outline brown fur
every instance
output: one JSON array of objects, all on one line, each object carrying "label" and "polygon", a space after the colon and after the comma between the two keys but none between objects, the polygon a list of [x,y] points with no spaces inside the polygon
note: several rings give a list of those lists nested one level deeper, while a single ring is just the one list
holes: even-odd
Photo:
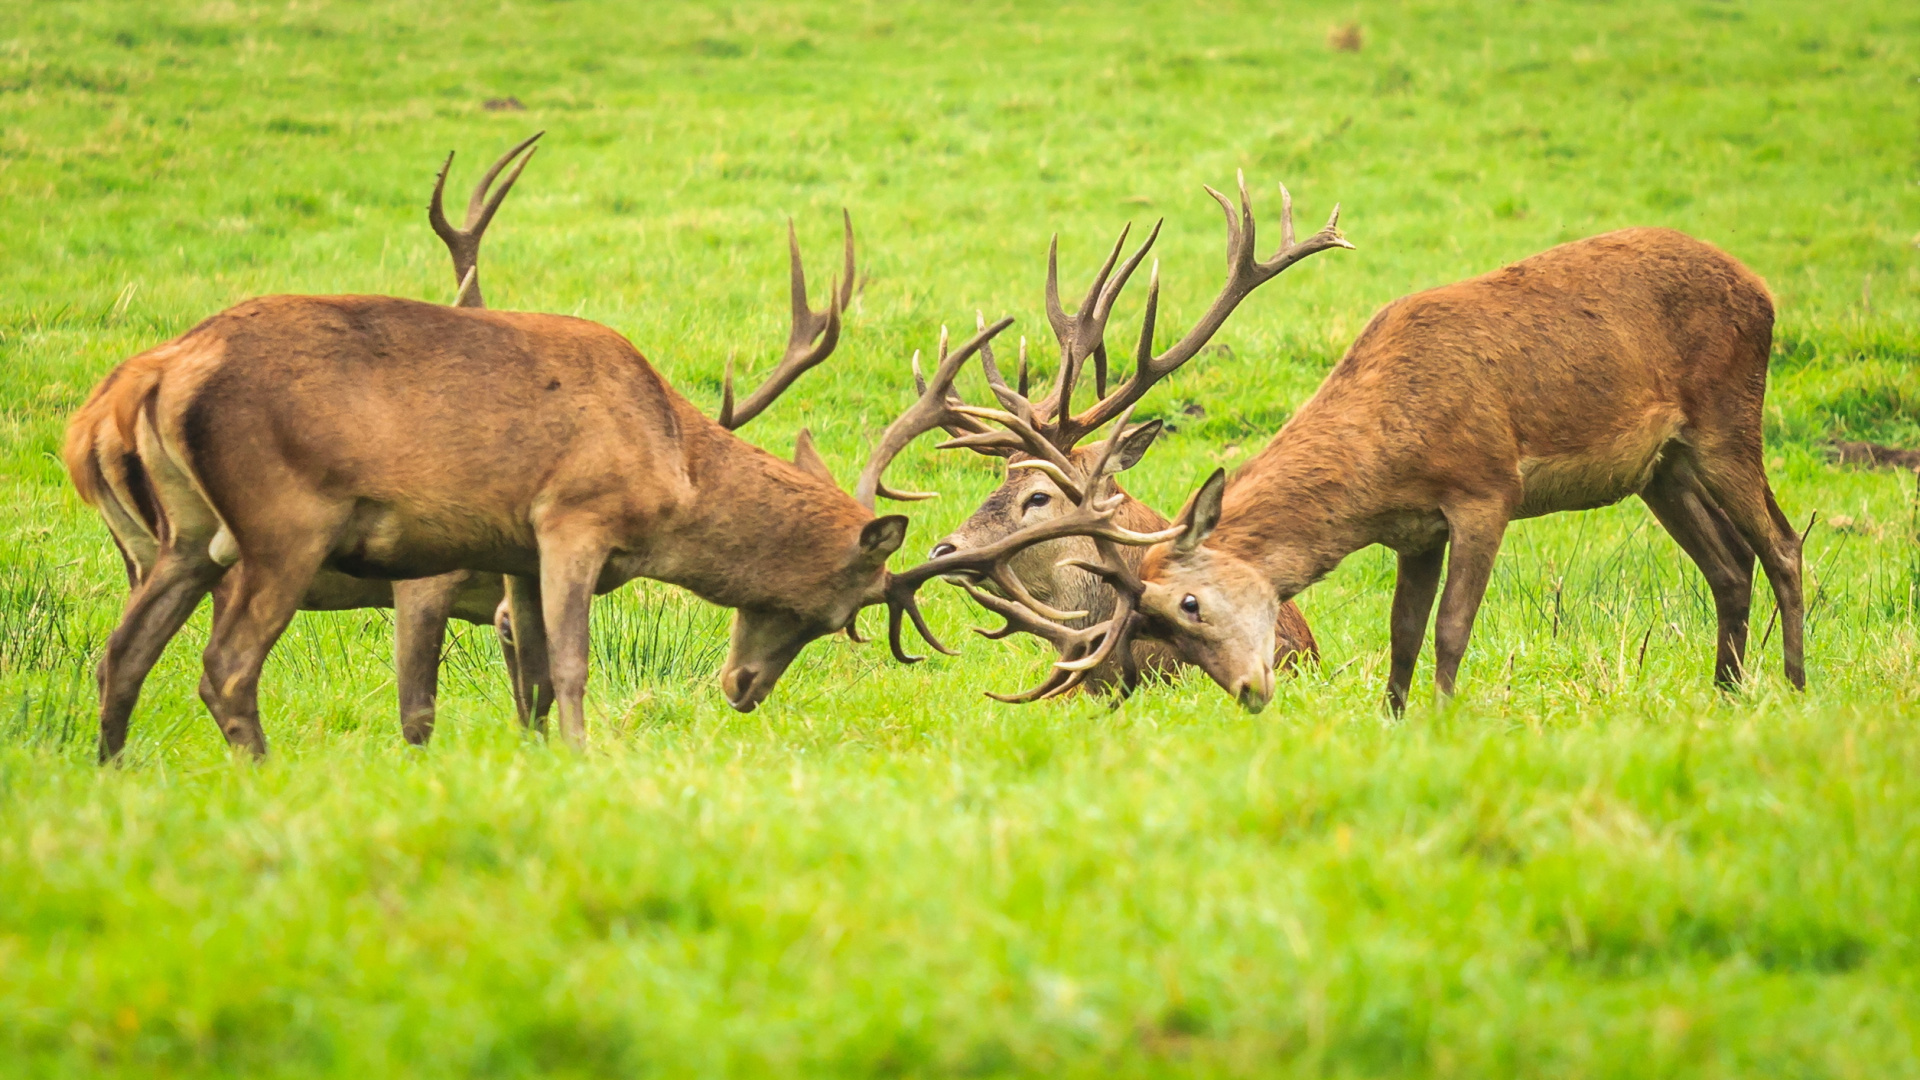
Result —
[{"label": "brown fur", "polygon": [[[1118,603],[1114,590],[1093,574],[1075,567],[1058,565],[1063,560],[1097,561],[1094,541],[1082,536],[1027,546],[1007,564],[1034,597],[1054,607],[1088,614],[1068,624],[1079,628],[1108,620]],[[944,537],[932,552],[936,557],[949,551],[969,551],[1002,539],[1020,528],[1063,513],[1071,502],[1047,474],[1034,469],[1014,469],[957,530]],[[1290,600],[1281,606],[1275,625],[1274,666],[1290,671],[1319,658],[1317,643],[1297,605]],[[1113,492],[1125,496],[1113,519],[1121,528],[1142,533],[1166,529],[1169,520],[1116,485]],[[1170,674],[1187,665],[1167,643],[1138,638],[1131,643],[1136,667],[1143,672]],[[1123,665],[1111,657],[1089,671],[1082,686],[1102,694],[1124,686]],[[1115,545],[1121,559],[1136,572],[1145,554],[1144,547]],[[1099,449],[1084,447],[1070,451],[1071,460],[1084,471],[1091,467]],[[1043,506],[1028,506],[1035,494],[1047,496]],[[1028,454],[1015,454],[1012,461],[1029,460]]]},{"label": "brown fur", "polygon": [[[1349,553],[1377,542],[1400,552],[1401,566],[1394,604],[1390,700],[1403,706],[1447,548],[1447,582],[1436,626],[1436,683],[1449,692],[1508,520],[1603,506],[1638,493],[1708,577],[1719,615],[1717,680],[1728,685],[1741,677],[1753,558],[1758,553],[1781,605],[1786,675],[1803,685],[1799,540],[1768,490],[1761,454],[1761,423],[1774,308],[1763,282],[1729,255],[1668,229],[1631,229],[1568,243],[1488,275],[1396,300],[1377,315],[1309,401],[1208,507],[1204,491],[1197,512],[1205,543],[1162,545],[1146,558],[1148,633],[1169,641],[1245,701],[1264,703],[1254,657],[1207,627],[1285,601],[1328,573]],[[1197,595],[1203,612],[1196,620],[1176,608],[1185,596]]]},{"label": "brown fur", "polygon": [[[101,514],[122,557],[130,589],[138,589],[152,569],[170,529],[134,441],[139,409],[181,350],[171,343],[133,357],[110,372],[68,423],[62,457],[79,496]],[[446,620],[453,617],[478,625],[496,625],[505,592],[500,575],[465,570],[424,580],[404,582],[359,578],[325,568],[317,573],[298,607],[315,612],[389,607],[396,612],[395,679],[404,734],[409,741],[421,745],[431,736],[436,710],[438,665]],[[546,702],[526,697],[518,685],[519,664],[510,643],[502,637],[509,668],[516,677],[516,704],[525,723],[536,723]],[[217,594],[227,580],[223,575],[213,588]]]},{"label": "brown fur", "polygon": [[756,706],[805,641],[845,626],[862,604],[878,601],[885,559],[904,533],[904,518],[875,518],[830,483],[735,438],[675,393],[625,338],[602,326],[561,316],[449,308],[390,297],[279,297],[248,301],[208,320],[170,346],[179,352],[133,410],[136,442],[175,532],[109,644],[103,700],[103,754],[116,750],[151,652],[176,630],[178,609],[219,577],[208,548],[224,530],[239,554],[231,595],[217,605],[201,693],[232,742],[262,751],[254,693],[260,664],[316,573],[324,568],[370,578],[413,578],[465,569],[523,576],[537,583],[540,618],[514,623],[517,637],[542,637],[564,733],[577,740],[583,731],[587,598],[640,575],[682,585],[713,602],[740,609],[723,685],[738,708]]}]

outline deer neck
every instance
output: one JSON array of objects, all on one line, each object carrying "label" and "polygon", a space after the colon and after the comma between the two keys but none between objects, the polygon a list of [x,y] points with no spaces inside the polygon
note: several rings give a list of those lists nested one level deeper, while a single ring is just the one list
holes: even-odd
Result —
[{"label": "deer neck", "polygon": [[788,606],[846,563],[870,514],[839,488],[734,436],[690,407],[683,410],[680,449],[685,484],[678,498],[658,517],[658,526],[630,567],[636,574],[684,587],[717,605],[753,608]]},{"label": "deer neck", "polygon": [[1262,569],[1284,601],[1330,573],[1348,554],[1375,542],[1366,529],[1378,509],[1366,504],[1370,489],[1360,481],[1368,469],[1368,445],[1351,423],[1322,426],[1289,424],[1231,479],[1224,496],[1221,520],[1206,545]]}]

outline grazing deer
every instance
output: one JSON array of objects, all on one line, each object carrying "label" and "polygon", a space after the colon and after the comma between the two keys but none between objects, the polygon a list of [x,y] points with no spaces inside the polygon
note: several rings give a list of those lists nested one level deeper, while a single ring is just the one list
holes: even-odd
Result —
[{"label": "grazing deer", "polygon": [[[1337,231],[1338,206],[1323,231],[1298,245],[1294,244],[1291,198],[1282,184],[1284,252],[1265,266],[1254,259],[1255,231],[1250,212],[1241,228],[1228,201],[1208,187],[1227,215],[1229,280],[1196,328],[1167,351],[1142,362],[1137,375],[1108,402],[1108,359],[1103,333],[1112,303],[1158,237],[1159,224],[1113,277],[1127,234],[1123,231],[1074,315],[1063,310],[1058,287],[1057,238],[1049,250],[1045,305],[1062,357],[1052,393],[1036,405],[1027,399],[1027,368],[1023,342],[1017,389],[1007,387],[994,370],[990,348],[980,354],[997,396],[1025,420],[1008,432],[995,432],[956,398],[944,426],[955,438],[949,444],[1009,459],[1006,479],[959,528],[940,541],[930,553],[934,559],[1003,539],[1022,526],[1067,514],[1070,497],[1052,473],[1064,471],[1084,485],[1091,451],[1075,448],[1079,440],[1199,353],[1250,291],[1305,257],[1335,247],[1351,247]],[[1033,599],[1086,614],[1063,624],[1077,632],[1111,618],[1116,594],[1099,576],[1075,565],[1095,559],[1093,542],[1086,537],[1068,537],[1022,550],[1008,566]],[[1292,600],[1280,605],[1274,628],[1276,665],[1288,668],[1318,657],[1317,642]],[[1163,673],[1182,665],[1176,653],[1161,642],[1137,640],[1128,659],[1133,669]],[[1097,691],[1131,690],[1119,657],[1111,656],[1073,682]],[[1128,495],[1115,510],[1116,523],[1146,533],[1168,527],[1165,517]],[[1162,429],[1159,420],[1134,427],[1123,439],[1116,469],[1127,469],[1143,455]],[[1009,629],[1037,634],[1063,651],[1072,647],[1050,621],[1026,621],[996,605],[994,609],[1009,619]],[[1097,403],[1081,418],[1070,417],[1071,395],[1091,360]],[[1065,673],[1033,694],[1046,697],[1072,688]],[[1135,569],[1145,552],[1126,545],[1119,556]],[[1158,266],[1154,266],[1151,289],[1157,304]],[[1151,346],[1151,315],[1141,345]],[[970,587],[980,584],[958,574],[956,582]]]},{"label": "grazing deer", "polygon": [[[922,578],[895,587],[884,563],[905,537],[906,518],[872,514],[877,497],[906,498],[881,482],[887,464],[930,420],[924,399],[886,430],[850,498],[836,487],[803,431],[791,463],[743,442],[676,393],[625,338],[602,325],[563,316],[444,307],[396,298],[279,296],[248,301],[217,315],[135,363],[159,372],[140,395],[123,398],[117,421],[132,434],[169,532],[108,645],[103,670],[101,757],[109,760],[123,746],[128,718],[151,660],[212,585],[230,572],[205,654],[201,694],[231,744],[264,754],[257,702],[259,668],[317,573],[325,567],[364,577],[411,579],[470,569],[509,575],[509,601],[530,614],[513,619],[516,648],[546,657],[563,736],[583,738],[589,598],[639,576],[669,582],[736,611],[721,687],[735,709],[756,708],[807,641],[847,628],[863,606],[887,602],[895,655],[903,613],[921,622],[910,591]],[[844,273],[825,312],[810,311],[795,262],[793,330],[786,356],[764,386],[722,418],[740,425],[835,348],[854,273],[850,221]],[[1002,320],[941,361],[956,369],[1011,321]]]},{"label": "grazing deer", "polygon": [[1637,493],[1707,578],[1718,617],[1716,683],[1731,687],[1742,678],[1754,556],[1767,572],[1780,612],[1786,678],[1804,688],[1800,541],[1770,492],[1762,459],[1762,415],[1774,308],[1763,281],[1723,251],[1671,230],[1629,229],[1568,243],[1484,276],[1402,298],[1378,313],[1313,396],[1232,480],[1218,470],[1201,486],[1178,520],[1182,535],[1147,552],[1137,572],[1107,557],[1097,570],[1132,601],[1092,635],[1104,650],[1136,633],[1166,642],[1253,711],[1272,695],[1271,628],[1276,607],[1331,571],[1349,553],[1377,542],[1399,553],[1399,573],[1392,605],[1389,704],[1403,710],[1445,561],[1447,576],[1435,628],[1436,688],[1450,694],[1504,532],[1510,520],[1605,506]]},{"label": "grazing deer", "polygon": [[[168,529],[131,432],[122,429],[116,418],[133,415],[129,401],[145,393],[174,354],[156,349],[129,360],[110,373],[69,421],[62,459],[81,498],[101,514],[122,557],[131,589],[137,589],[151,572]],[[505,624],[497,615],[505,593],[500,575],[461,570],[427,579],[393,581],[359,578],[322,568],[300,601],[300,609],[325,611],[391,607],[395,612],[395,670],[403,732],[410,743],[426,743],[434,724],[438,666],[446,624],[451,617],[479,625]],[[455,230],[446,220],[442,206],[444,185],[454,157],[450,153],[437,177],[429,207],[429,220],[452,256],[459,307],[485,307],[478,279],[478,252],[485,230],[535,151],[541,131],[512,147],[489,168],[472,191],[464,227]],[[516,702],[524,722],[531,720],[536,704],[523,698],[516,684]],[[508,636],[501,636],[510,672],[520,671]],[[497,190],[492,184],[512,164]]]}]

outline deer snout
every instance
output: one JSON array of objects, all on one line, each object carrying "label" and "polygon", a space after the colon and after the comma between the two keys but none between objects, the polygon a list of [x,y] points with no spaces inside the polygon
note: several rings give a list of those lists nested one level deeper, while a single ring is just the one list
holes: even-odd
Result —
[{"label": "deer snout", "polygon": [[747,665],[731,669],[723,678],[723,691],[731,706],[742,713],[750,713],[764,700],[771,688],[771,679],[766,686],[760,685],[762,670],[756,666]]},{"label": "deer snout", "polygon": [[1233,689],[1233,695],[1244,710],[1254,714],[1261,712],[1271,700],[1274,687],[1274,676],[1271,668],[1266,668],[1257,676],[1243,678]]},{"label": "deer snout", "polygon": [[957,549],[956,545],[944,540],[935,545],[929,552],[929,557],[936,559],[954,553]]}]

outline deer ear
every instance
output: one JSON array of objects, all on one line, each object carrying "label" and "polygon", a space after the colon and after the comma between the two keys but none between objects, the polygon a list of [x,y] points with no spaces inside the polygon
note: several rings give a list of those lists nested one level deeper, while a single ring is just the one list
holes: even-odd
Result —
[{"label": "deer ear", "polygon": [[1220,517],[1226,477],[1225,469],[1216,469],[1203,484],[1183,510],[1177,523],[1186,526],[1186,531],[1174,541],[1176,554],[1186,554],[1200,547],[1213,531]]},{"label": "deer ear", "polygon": [[1163,429],[1162,421],[1156,419],[1133,427],[1124,434],[1108,469],[1111,474],[1130,469],[1139,462]]},{"label": "deer ear", "polygon": [[796,439],[793,463],[803,471],[832,484],[837,483],[816,449],[808,429],[801,428]]},{"label": "deer ear", "polygon": [[863,556],[876,563],[882,563],[904,543],[909,518],[903,515],[888,515],[872,520],[863,527],[860,537],[860,545]]}]

